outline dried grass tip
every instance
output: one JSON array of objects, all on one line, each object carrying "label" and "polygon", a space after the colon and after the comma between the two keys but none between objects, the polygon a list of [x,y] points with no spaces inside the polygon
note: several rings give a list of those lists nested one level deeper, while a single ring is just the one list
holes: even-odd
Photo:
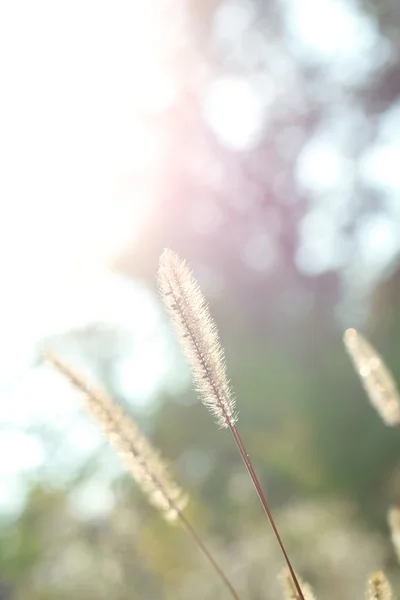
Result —
[{"label": "dried grass tip", "polygon": [[101,387],[89,383],[86,378],[54,353],[46,351],[43,355],[45,359],[73,385],[75,389],[82,393],[84,404],[89,414],[102,430],[112,447],[120,457],[125,467],[142,490],[147,496],[151,504],[160,509],[168,520],[174,520],[187,504],[187,497],[172,479],[165,463],[146,438],[140,431],[135,422],[114,401]]},{"label": "dried grass tip", "polygon": [[400,563],[400,508],[397,506],[392,506],[388,512],[387,518],[390,530],[392,543],[398,560]]},{"label": "dried grass tip", "polygon": [[394,378],[384,363],[381,357],[366,339],[354,329],[348,329],[343,336],[344,343],[371,403],[380,415],[387,426],[395,426],[400,424],[400,398]]},{"label": "dried grass tip", "polygon": [[367,600],[391,600],[393,597],[391,586],[388,580],[385,575],[382,571],[377,571],[371,575],[368,581],[367,590],[367,595],[366,593]]},{"label": "dried grass tip", "polygon": [[217,327],[211,316],[207,303],[192,272],[187,263],[171,250],[166,249],[160,259],[158,281],[160,293],[179,338],[182,348],[191,367],[195,384],[204,405],[211,411],[220,427],[233,427],[237,419],[234,396],[227,375],[224,353],[220,343]]},{"label": "dried grass tip", "polygon": [[[301,600],[292,577],[288,568],[284,568],[279,577],[282,585],[284,596],[284,600]],[[315,600],[315,597],[311,587],[309,584],[304,582],[298,577],[298,581],[305,600]]]}]

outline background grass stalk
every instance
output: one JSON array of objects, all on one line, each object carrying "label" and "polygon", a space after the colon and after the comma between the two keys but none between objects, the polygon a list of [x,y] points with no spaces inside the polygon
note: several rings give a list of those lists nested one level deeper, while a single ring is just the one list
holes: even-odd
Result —
[{"label": "background grass stalk", "polygon": [[[146,438],[139,430],[136,424],[108,394],[101,388],[88,383],[85,378],[56,354],[50,351],[45,351],[42,356],[76,389],[84,395],[86,408],[91,416],[101,428],[111,446],[122,459],[127,469],[152,503],[165,514],[168,520],[179,520],[182,525],[207,559],[222,582],[235,600],[240,600],[239,596],[222,569],[216,561],[192,525],[184,515],[182,509],[186,504],[187,500],[170,476],[167,466]],[[159,499],[160,494],[163,500]]]},{"label": "background grass stalk", "polygon": [[177,512],[177,517],[180,522],[185,529],[195,542],[207,559],[217,573],[221,580],[229,590],[232,596],[236,600],[240,600],[239,596],[222,569],[215,560],[210,552],[207,548],[202,540],[198,535],[196,531],[191,524],[179,509]]}]

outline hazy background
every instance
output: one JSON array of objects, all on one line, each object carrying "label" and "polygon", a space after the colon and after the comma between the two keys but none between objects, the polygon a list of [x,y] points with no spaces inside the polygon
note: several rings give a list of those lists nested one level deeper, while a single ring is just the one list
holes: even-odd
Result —
[{"label": "hazy background", "polygon": [[346,1],[324,0],[192,0],[35,2],[4,0],[0,5],[0,273],[0,599],[213,599],[226,593],[181,528],[168,526],[144,499],[81,408],[79,398],[37,357],[40,346],[52,346],[76,365],[86,367],[128,408],[171,464],[178,480],[192,497],[187,512],[246,600],[277,597],[277,574],[283,562],[229,435],[218,430],[192,390],[190,377],[155,291],[158,256],[167,245],[190,261],[218,323],[239,405],[241,432],[257,468],[296,567],[311,582],[320,598],[362,598],[366,573],[383,566],[400,582],[385,522],[386,508],[400,498],[400,433],[386,429],[369,405],[342,347],[341,336],[347,326],[359,328],[375,343],[400,382],[400,25],[400,4],[395,0]]}]

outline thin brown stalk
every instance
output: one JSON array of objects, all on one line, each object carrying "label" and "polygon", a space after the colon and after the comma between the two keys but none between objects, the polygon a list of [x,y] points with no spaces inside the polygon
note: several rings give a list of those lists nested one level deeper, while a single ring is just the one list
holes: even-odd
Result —
[{"label": "thin brown stalk", "polygon": [[237,600],[239,600],[238,594],[230,582],[222,569],[215,560],[210,552],[205,545],[202,540],[199,536],[194,528],[181,511],[178,511],[178,517],[184,527],[189,534],[212,565],[215,570],[219,576],[221,580],[229,590],[232,596]]},{"label": "thin brown stalk", "polygon": [[87,379],[53,352],[46,352],[43,357],[74,386],[83,396],[86,409],[102,430],[110,444],[121,458],[125,466],[151,502],[156,508],[160,509],[168,520],[179,520],[190,536],[198,546],[234,599],[239,600],[239,596],[222,569],[218,564],[194,528],[183,514],[188,498],[172,479],[165,463],[149,442],[139,430],[137,426],[102,388],[88,383]]},{"label": "thin brown stalk", "polygon": [[230,429],[243,461],[250,476],[259,498],[281,550],[296,589],[300,600],[305,600],[299,581],[295,573],[283,542],[267,501],[256,473],[253,467],[252,462],[242,440],[236,425],[233,425]]},{"label": "thin brown stalk", "polygon": [[305,600],[301,588],[285,548],[259,481],[236,425],[238,417],[235,407],[235,399],[227,375],[224,353],[220,343],[217,327],[211,316],[207,303],[187,263],[167,248],[161,256],[158,281],[161,295],[180,340],[182,348],[192,369],[193,377],[203,403],[215,417],[218,425],[229,429],[234,439],[277,540],[299,596],[300,600]]}]

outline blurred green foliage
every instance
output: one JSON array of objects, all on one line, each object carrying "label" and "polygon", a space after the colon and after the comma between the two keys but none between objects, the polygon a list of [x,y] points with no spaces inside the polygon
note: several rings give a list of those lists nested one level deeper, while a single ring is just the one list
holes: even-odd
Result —
[{"label": "blurred green foliage", "polygon": [[[237,397],[242,435],[278,518],[284,508],[287,517],[280,517],[282,527],[298,514],[299,535],[292,526],[285,533],[295,560],[300,561],[305,574],[324,589],[325,584],[306,557],[310,549],[306,524],[311,516],[301,516],[303,503],[313,498],[316,503],[312,513],[319,524],[316,534],[324,539],[325,516],[319,521],[318,513],[338,514],[337,523],[342,519],[344,540],[358,526],[369,531],[366,540],[374,539],[380,530],[388,537],[384,520],[387,506],[397,500],[400,483],[399,459],[400,443],[398,431],[385,428],[371,407],[344,351],[338,331],[333,330],[321,351],[294,355],[289,346],[272,345],[259,339],[222,335],[227,351],[228,366]],[[95,461],[76,481],[56,490],[34,481],[21,517],[1,525],[0,576],[12,586],[15,598],[115,598],[141,597],[167,598],[186,597],[192,585],[199,589],[198,597],[211,598],[218,588],[197,550],[178,527],[170,526],[153,510],[127,477],[123,475],[112,484],[116,507],[109,516],[85,520],[72,512],[69,498],[75,486],[88,479],[102,465]],[[279,565],[270,531],[229,434],[217,430],[192,389],[171,397],[165,397],[152,417],[150,434],[154,442],[171,461],[178,479],[190,492],[189,517],[223,561],[228,571],[242,553],[242,567],[255,574],[258,564],[249,548],[260,533],[265,540],[259,547],[259,560],[268,562],[272,571]],[[400,381],[400,362],[396,357],[396,342],[378,336],[377,340],[396,378]],[[232,567],[231,578],[237,577],[245,597],[262,598],[256,577],[264,578],[270,570],[243,581]],[[383,538],[374,551],[378,560],[393,565],[388,539]],[[350,511],[330,507],[331,498],[340,498],[352,507]],[[303,337],[305,347],[313,342]],[[226,333],[227,323],[222,321],[222,330]]]}]

